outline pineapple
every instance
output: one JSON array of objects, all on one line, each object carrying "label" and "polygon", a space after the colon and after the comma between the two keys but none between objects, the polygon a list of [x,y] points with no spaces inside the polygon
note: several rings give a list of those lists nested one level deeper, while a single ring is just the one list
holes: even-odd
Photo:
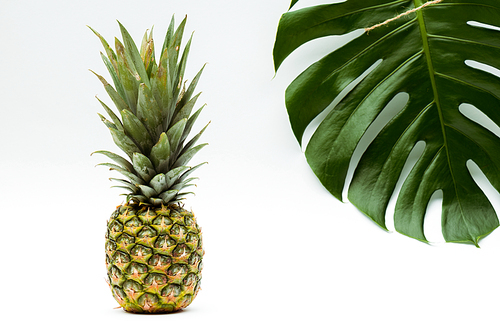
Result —
[{"label": "pineapple", "polygon": [[98,98],[110,119],[98,114],[109,130],[116,145],[126,154],[128,158],[106,151],[94,151],[109,158],[115,163],[100,163],[122,174],[124,179],[110,178],[126,190],[126,201],[113,212],[107,224],[105,249],[108,280],[113,296],[125,311],[136,313],[162,313],[171,312],[187,307],[196,296],[200,288],[203,251],[201,231],[193,213],[183,208],[182,201],[189,192],[184,191],[195,178],[187,177],[203,163],[192,167],[185,165],[206,144],[194,145],[207,126],[186,142],[193,125],[204,106],[191,113],[199,95],[192,96],[203,68],[198,73],[186,89],[183,76],[192,39],[187,42],[181,56],[179,51],[186,18],[174,30],[174,18],[172,17],[158,61],[156,61],[152,32],[146,31],[139,51],[128,32],[118,21],[124,43],[115,38],[115,52],[101,35],[91,28],[101,41],[106,53],[101,55],[114,83],[114,88],[101,76],[96,74],[118,110],[120,117]]}]

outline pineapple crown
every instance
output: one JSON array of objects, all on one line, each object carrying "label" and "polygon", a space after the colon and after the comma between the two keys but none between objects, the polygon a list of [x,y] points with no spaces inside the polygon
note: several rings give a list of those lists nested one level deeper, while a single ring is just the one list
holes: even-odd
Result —
[{"label": "pineapple crown", "polygon": [[121,183],[117,187],[126,189],[127,202],[151,205],[164,205],[181,201],[184,195],[191,193],[183,191],[195,178],[187,178],[191,173],[204,163],[191,167],[185,165],[206,144],[194,145],[209,124],[185,143],[194,123],[204,106],[191,115],[194,106],[200,94],[192,96],[204,67],[197,74],[186,89],[186,82],[182,83],[192,37],[187,42],[179,59],[181,41],[186,21],[186,16],[174,32],[174,18],[172,17],[160,54],[160,59],[156,62],[152,31],[145,33],[139,50],[123,25],[118,21],[124,43],[115,38],[115,52],[101,35],[89,27],[99,38],[107,54],[100,53],[114,84],[114,88],[101,76],[93,72],[100,80],[119,112],[120,118],[103,102],[98,99],[111,120],[99,114],[100,118],[109,130],[116,145],[127,155],[129,159],[108,151],[99,151],[93,152],[105,155],[116,163],[99,163],[121,173],[126,179],[109,179]]}]

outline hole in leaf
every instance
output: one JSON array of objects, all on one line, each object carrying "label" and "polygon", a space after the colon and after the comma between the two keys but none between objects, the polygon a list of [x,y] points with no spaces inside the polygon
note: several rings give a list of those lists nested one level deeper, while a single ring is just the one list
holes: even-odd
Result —
[{"label": "hole in leaf", "polygon": [[346,95],[362,80],[379,65],[383,61],[380,59],[372,65],[364,72],[339,93],[333,101],[317,116],[313,120],[305,129],[302,141],[302,146],[303,150],[305,150],[309,141],[316,130],[320,124],[325,118]]},{"label": "hole in leaf", "polygon": [[474,122],[478,123],[478,124],[487,129],[494,134],[500,138],[500,127],[496,124],[485,114],[479,109],[473,105],[464,103],[459,106],[459,111],[466,117]]},{"label": "hole in leaf", "polygon": [[396,201],[402,186],[404,182],[415,165],[422,155],[425,149],[426,143],[423,141],[418,141],[410,152],[404,165],[398,180],[395,187],[394,191],[388,204],[388,207],[386,213],[386,226],[388,230],[393,231],[395,230],[394,225],[394,214]]},{"label": "hole in leaf", "polygon": [[500,70],[492,66],[479,62],[472,60],[465,60],[465,64],[470,67],[490,73],[498,77],[500,77]]},{"label": "hole in leaf", "polygon": [[442,214],[443,192],[442,190],[437,190],[432,195],[427,206],[425,215],[424,220],[424,234],[427,240],[432,243],[444,243],[445,241],[442,231],[441,218]]},{"label": "hole in leaf", "polygon": [[468,160],[466,164],[470,174],[474,181],[488,198],[493,207],[497,213],[500,213],[500,195],[490,182],[486,176],[479,167],[473,160]]},{"label": "hole in leaf", "polygon": [[474,27],[479,27],[493,30],[500,31],[500,27],[483,23],[475,21],[468,21],[467,24]]},{"label": "hole in leaf", "polygon": [[343,191],[343,198],[347,197],[348,186],[352,179],[354,171],[364,153],[373,140],[376,138],[384,126],[396,115],[402,110],[409,100],[409,94],[404,92],[396,94],[373,121],[359,141],[351,159],[348,172],[346,178],[346,182]]}]

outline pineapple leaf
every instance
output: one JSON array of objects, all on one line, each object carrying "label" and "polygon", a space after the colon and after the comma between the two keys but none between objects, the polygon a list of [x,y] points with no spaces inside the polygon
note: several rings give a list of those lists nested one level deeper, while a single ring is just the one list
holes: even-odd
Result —
[{"label": "pineapple leaf", "polygon": [[116,72],[118,71],[116,61],[117,63],[117,58],[115,53],[113,49],[111,48],[107,42],[99,33],[89,26],[87,26],[100,40],[105,50],[108,57]]},{"label": "pineapple leaf", "polygon": [[115,88],[117,92],[124,101],[126,100],[126,96],[121,82],[118,77],[116,70],[107,57],[101,52],[101,57],[112,78]]},{"label": "pineapple leaf", "polygon": [[148,76],[145,68],[144,63],[141,58],[140,54],[132,38],[124,26],[118,21],[122,35],[124,44],[125,46],[125,50],[128,54],[133,63],[136,70],[139,76],[143,83],[150,87],[149,77]]},{"label": "pineapple leaf", "polygon": [[134,173],[128,171],[120,166],[114,164],[108,163],[102,163],[97,165],[101,166],[105,166],[110,167],[110,170],[114,170],[120,173],[129,179],[132,184],[136,185],[145,183],[143,179],[142,179]]},{"label": "pineapple leaf", "polygon": [[174,189],[176,189],[180,191],[181,190],[190,186],[194,186],[194,184],[190,184],[188,183],[194,180],[199,179],[197,178],[190,178],[182,181],[180,179],[175,183],[174,183],[172,187],[169,188]]},{"label": "pineapple leaf", "polygon": [[180,141],[186,125],[187,120],[186,119],[182,119],[173,125],[166,133],[169,140],[170,146],[172,152],[177,152]]},{"label": "pineapple leaf", "polygon": [[139,188],[129,181],[121,179],[114,178],[110,178],[111,181],[115,181],[123,184],[129,189],[130,189],[132,193],[135,193],[139,191]]},{"label": "pineapple leaf", "polygon": [[170,46],[174,33],[175,25],[175,21],[174,16],[173,14],[168,28],[166,33],[163,45],[162,44],[161,55],[163,56],[164,53],[166,49]]},{"label": "pineapple leaf", "polygon": [[172,187],[177,181],[178,180],[180,175],[181,175],[185,172],[191,168],[187,166],[181,166],[176,168],[171,169],[168,173],[165,174],[166,177],[167,187],[168,188]]},{"label": "pineapple leaf", "polygon": [[181,139],[182,143],[186,139],[190,132],[195,122],[202,110],[206,105],[205,103],[204,105],[199,108],[188,120],[185,127],[183,135]]},{"label": "pineapple leaf", "polygon": [[140,189],[143,194],[148,198],[154,197],[158,195],[157,191],[154,189],[148,186],[144,185],[137,185]]},{"label": "pineapple leaf", "polygon": [[127,135],[131,137],[145,155],[149,154],[150,148],[154,145],[150,135],[148,131],[140,119],[128,110],[124,109],[121,112],[123,122],[123,126]]},{"label": "pineapple leaf", "polygon": [[193,177],[182,181],[185,185],[185,187],[190,186],[197,186],[194,184],[190,184],[188,183],[195,180],[199,180],[199,178],[197,177]]},{"label": "pineapple leaf", "polygon": [[[186,16],[176,29],[169,46],[165,49],[167,53],[165,54],[168,56],[167,60],[169,63],[169,67],[171,78],[171,82],[175,84],[176,80],[175,77],[177,74],[175,70],[173,70],[177,68],[177,64],[180,48],[181,43],[186,22],[188,16]],[[172,89],[176,89],[175,85]]]},{"label": "pineapple leaf", "polygon": [[125,49],[122,43],[117,39],[115,39],[115,47],[117,54],[117,61],[118,75],[123,86],[127,99],[126,99],[130,108],[117,108],[120,110],[124,109],[128,109],[135,113],[136,109],[138,94],[139,80],[138,75],[135,70],[131,65],[131,61],[126,53]]},{"label": "pineapple leaf", "polygon": [[178,66],[177,68],[177,72],[174,74],[176,75],[174,83],[174,87],[178,87],[176,89],[176,93],[180,90],[183,79],[186,66],[187,60],[189,53],[192,40],[193,34],[192,34],[185,47]]},{"label": "pineapple leaf", "polygon": [[[179,51],[182,40],[184,33],[185,26],[187,21],[187,14],[178,26],[175,32],[170,46],[174,48],[175,50]],[[174,64],[176,64],[179,57],[174,57],[175,61]],[[179,53],[177,51],[177,56],[178,56]]]},{"label": "pineapple leaf", "polygon": [[140,56],[145,62],[146,58],[147,50],[147,46],[149,41],[148,36],[148,30],[146,30],[143,36],[139,53],[140,53]]},{"label": "pineapple leaf", "polygon": [[174,117],[172,121],[175,125],[178,121],[184,118],[188,118],[189,117],[194,106],[201,93],[202,92],[200,92],[185,104],[183,105],[182,109],[179,110]]},{"label": "pineapple leaf", "polygon": [[140,153],[134,153],[132,159],[133,168],[141,178],[147,182],[149,182],[156,174],[156,172],[152,163],[146,156]]},{"label": "pineapple leaf", "polygon": [[101,154],[106,156],[111,159],[130,172],[131,172],[135,171],[132,165],[129,161],[122,157],[114,153],[107,151],[103,150],[99,150],[92,153],[91,155],[96,154]]},{"label": "pineapple leaf", "polygon": [[149,36],[147,39],[147,43],[145,47],[144,54],[145,55],[140,57],[144,59],[144,65],[148,76],[151,80],[151,74],[156,66],[155,54],[154,43],[152,36],[153,32],[153,28],[152,26],[151,31]]},{"label": "pineapple leaf", "polygon": [[188,88],[182,97],[179,103],[177,104],[175,113],[178,113],[179,109],[187,103],[191,98],[192,94],[193,94],[199,80],[204,69],[206,65],[207,64],[205,64],[192,80]]},{"label": "pineapple leaf", "polygon": [[113,123],[106,119],[102,114],[98,113],[98,115],[103,123],[109,128],[107,129],[113,129],[118,130],[117,126]]},{"label": "pineapple leaf", "polygon": [[143,83],[140,84],[139,93],[137,107],[137,116],[140,120],[146,127],[153,138],[158,138],[161,132],[162,128],[161,112],[155,99],[149,87]]},{"label": "pineapple leaf", "polygon": [[204,143],[206,144],[201,144],[194,147],[188,150],[179,157],[172,166],[173,168],[184,165],[189,162],[194,155],[202,148],[209,144]]},{"label": "pineapple leaf", "polygon": [[168,189],[167,182],[167,180],[165,174],[159,173],[161,174],[157,174],[149,183],[150,186],[158,193],[160,193]]},{"label": "pineapple leaf", "polygon": [[117,129],[123,132],[124,131],[123,126],[120,119],[119,118],[107,105],[98,98],[96,97],[98,101],[99,101],[110,117],[114,124]]},{"label": "pineapple leaf", "polygon": [[165,203],[164,202],[162,199],[151,197],[153,198],[149,198],[149,202],[154,205],[157,206],[159,206]]},{"label": "pineapple leaf", "polygon": [[127,202],[132,201],[134,201],[140,204],[145,203],[143,204],[149,203],[149,198],[143,195],[135,194],[122,194],[127,196]]},{"label": "pineapple leaf", "polygon": [[133,153],[140,152],[139,148],[129,137],[125,135],[125,133],[120,131],[115,128],[116,129],[110,128],[108,127],[111,133],[113,140],[118,147],[124,151],[132,160],[132,157]]},{"label": "pineapple leaf", "polygon": [[105,88],[106,91],[114,103],[116,107],[120,110],[123,109],[127,109],[129,108],[127,104],[116,91],[103,77],[94,72],[95,71],[89,70],[93,73],[94,73],[103,84]]},{"label": "pineapple leaf", "polygon": [[170,94],[170,81],[168,73],[164,66],[161,62],[151,79],[151,90],[153,94],[160,109],[161,116],[164,120],[162,125],[165,128],[167,128],[170,121],[169,117],[170,106],[172,103],[172,98]]},{"label": "pineapple leaf", "polygon": [[168,169],[168,165],[170,154],[171,154],[169,140],[166,134],[162,133],[158,141],[151,150],[151,159],[155,167],[158,172],[166,172]]},{"label": "pineapple leaf", "polygon": [[194,145],[210,123],[210,122],[196,135],[185,145],[180,153],[180,155],[182,155],[186,152]]},{"label": "pineapple leaf", "polygon": [[104,163],[100,163],[96,165],[96,167],[99,166],[103,166],[111,168],[109,169],[118,170],[125,170],[125,171],[127,170],[122,167],[118,165],[111,163],[106,162]]},{"label": "pineapple leaf", "polygon": [[[109,188],[118,188],[127,190],[130,193],[134,193],[133,188],[129,186],[122,186],[114,185]],[[121,195],[125,195],[127,194],[123,194]]]},{"label": "pineapple leaf", "polygon": [[185,199],[185,197],[180,197],[182,196],[191,195],[195,195],[195,193],[193,192],[185,192],[181,193],[178,193],[175,200],[180,201]]},{"label": "pineapple leaf", "polygon": [[163,199],[163,201],[167,203],[174,199],[179,192],[179,190],[168,190],[158,195]]},{"label": "pineapple leaf", "polygon": [[190,168],[186,171],[179,177],[179,181],[181,181],[183,180],[194,171],[201,166],[205,164],[207,164],[207,162],[204,162]]}]

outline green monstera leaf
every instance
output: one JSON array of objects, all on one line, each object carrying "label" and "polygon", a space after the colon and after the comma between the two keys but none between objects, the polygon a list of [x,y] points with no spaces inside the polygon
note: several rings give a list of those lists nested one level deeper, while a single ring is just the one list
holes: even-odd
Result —
[{"label": "green monstera leaf", "polygon": [[[309,141],[305,152],[308,163],[326,188],[340,200],[353,154],[370,126],[377,121],[388,104],[400,93],[406,94],[408,102],[385,122],[361,156],[348,189],[348,200],[386,230],[385,217],[388,205],[410,154],[419,143],[425,143],[425,148],[402,184],[395,206],[394,222],[396,231],[427,243],[424,231],[424,218],[431,197],[437,191],[442,191],[442,233],[447,242],[471,243],[477,246],[480,239],[493,231],[500,224],[491,203],[472,177],[467,165],[470,160],[477,165],[495,189],[500,190],[500,138],[462,111],[464,106],[473,106],[492,122],[500,126],[500,78],[476,66],[471,61],[500,69],[500,31],[490,26],[500,24],[500,0],[447,0],[426,2],[422,0],[348,0],[343,2],[289,10],[280,20],[274,48],[274,59],[276,71],[289,54],[308,41],[325,36],[340,35],[375,26],[311,65],[290,84],[286,91],[286,105],[292,128],[300,144],[306,128],[324,109],[326,114]],[[332,108],[331,103],[338,97],[340,101]]]}]

